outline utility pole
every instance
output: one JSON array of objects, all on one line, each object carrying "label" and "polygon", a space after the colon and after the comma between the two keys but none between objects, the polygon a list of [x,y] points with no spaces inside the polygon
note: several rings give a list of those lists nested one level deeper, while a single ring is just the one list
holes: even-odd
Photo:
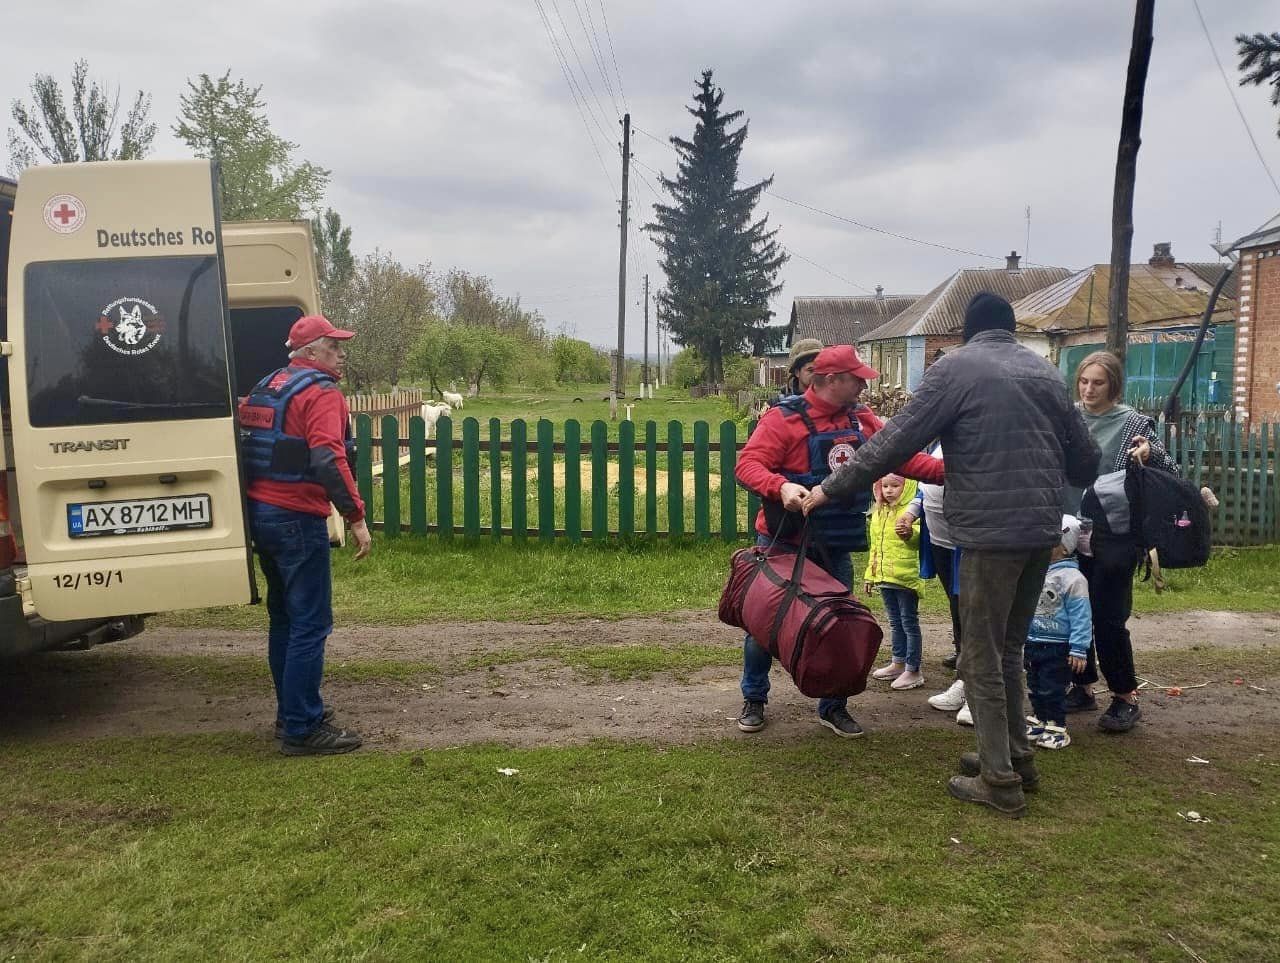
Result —
[{"label": "utility pole", "polygon": [[641,396],[652,398],[652,388],[650,384],[649,369],[649,278],[647,273],[644,279],[644,348],[642,368],[642,385]]},{"label": "utility pole", "polygon": [[1117,159],[1113,200],[1111,261],[1106,348],[1124,362],[1127,349],[1129,271],[1133,231],[1133,205],[1135,189],[1137,152],[1139,148],[1145,86],[1153,43],[1154,0],[1137,0],[1122,112],[1122,120]]},{"label": "utility pole", "polygon": [[618,305],[617,360],[614,389],[611,396],[610,409],[611,420],[617,421],[619,399],[625,398],[625,312],[626,290],[626,260],[629,210],[628,188],[629,184],[629,163],[630,115],[626,112],[623,119],[622,164],[622,185],[619,264]]}]

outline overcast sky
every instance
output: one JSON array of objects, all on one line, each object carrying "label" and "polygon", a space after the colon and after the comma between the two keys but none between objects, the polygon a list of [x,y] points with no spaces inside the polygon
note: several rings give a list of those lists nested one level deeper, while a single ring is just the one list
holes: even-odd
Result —
[{"label": "overcast sky", "polygon": [[[740,168],[744,181],[774,175],[774,193],[862,223],[971,252],[962,255],[878,234],[766,195],[761,202],[793,256],[773,310],[785,321],[794,296],[860,294],[881,283],[889,293],[922,294],[959,267],[999,265],[1002,254],[1026,248],[1026,206],[1031,206],[1030,260],[1073,268],[1109,260],[1111,193],[1133,5],[1119,0],[988,2],[953,0],[795,0],[755,12],[752,4],[715,0],[694,4],[631,0],[481,0],[472,3],[223,1],[199,6],[149,0],[7,4],[0,81],[6,107],[40,71],[68,79],[74,59],[84,56],[99,79],[153,95],[157,157],[183,156],[170,130],[187,77],[225,72],[261,86],[274,129],[300,146],[297,156],[333,169],[328,201],[353,228],[356,251],[389,250],[402,261],[488,274],[500,291],[542,311],[549,326],[605,346],[616,344],[620,111],[629,108],[634,123],[632,213],[641,221],[654,201],[655,170],[674,173],[674,153],[658,140],[693,130],[686,108],[702,68],[713,68],[728,109],[742,109],[751,125]],[[1219,223],[1227,240],[1242,235],[1280,211],[1280,198],[1248,140],[1189,0],[1160,0],[1146,101],[1135,213],[1134,259],[1149,257],[1153,242],[1169,240],[1181,260],[1213,260],[1209,244]],[[1199,0],[1214,44],[1233,84],[1236,80],[1235,33],[1280,30],[1280,10],[1273,0]],[[641,276],[663,284],[651,243],[633,231],[628,270],[627,351],[642,347]],[[1280,179],[1277,113],[1263,88],[1236,88],[1241,108],[1272,171]],[[540,3],[588,105],[577,105],[539,11]]]}]

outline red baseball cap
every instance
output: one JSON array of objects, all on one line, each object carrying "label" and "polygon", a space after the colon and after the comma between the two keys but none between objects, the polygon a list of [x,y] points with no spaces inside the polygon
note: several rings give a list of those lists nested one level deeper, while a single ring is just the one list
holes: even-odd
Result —
[{"label": "red baseball cap", "polygon": [[327,337],[342,340],[353,338],[356,332],[336,328],[322,315],[309,315],[301,318],[291,327],[286,345],[290,350],[297,350],[310,344],[320,338]]},{"label": "red baseball cap", "polygon": [[879,372],[862,361],[854,347],[850,345],[838,345],[825,348],[818,354],[814,364],[814,373],[826,376],[842,373],[850,373],[867,381],[879,378]]}]

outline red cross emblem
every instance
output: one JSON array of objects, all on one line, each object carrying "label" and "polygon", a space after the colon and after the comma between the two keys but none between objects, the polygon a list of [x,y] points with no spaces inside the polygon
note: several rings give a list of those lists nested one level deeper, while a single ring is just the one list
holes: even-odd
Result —
[{"label": "red cross emblem", "polygon": [[86,209],[82,201],[73,194],[58,194],[49,199],[44,206],[43,213],[46,225],[55,232],[61,234],[72,234],[79,230],[85,222]]},{"label": "red cross emblem", "polygon": [[830,470],[834,471],[843,466],[851,460],[854,454],[854,447],[850,444],[846,442],[837,442],[831,449],[828,455],[828,465]]}]

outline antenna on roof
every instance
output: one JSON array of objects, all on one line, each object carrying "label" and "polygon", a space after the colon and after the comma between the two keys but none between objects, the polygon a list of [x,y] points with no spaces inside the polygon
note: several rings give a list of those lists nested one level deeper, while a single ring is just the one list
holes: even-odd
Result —
[{"label": "antenna on roof", "polygon": [[1031,218],[1031,206],[1027,204],[1025,208],[1026,230],[1026,240],[1024,246],[1023,258],[1026,258],[1030,265],[1030,248]]}]

